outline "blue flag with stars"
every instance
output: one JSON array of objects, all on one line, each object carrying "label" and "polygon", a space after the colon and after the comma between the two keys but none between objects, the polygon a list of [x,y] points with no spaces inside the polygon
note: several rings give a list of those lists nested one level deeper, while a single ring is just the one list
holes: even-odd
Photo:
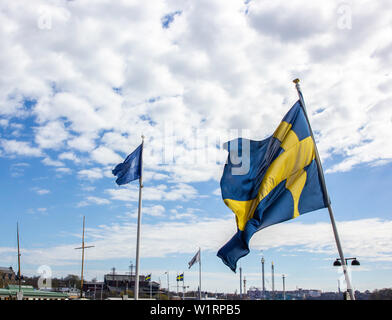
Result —
[{"label": "blue flag with stars", "polygon": [[132,153],[128,155],[124,162],[117,165],[112,171],[113,175],[117,176],[116,183],[120,185],[126,184],[132,181],[140,178],[141,174],[141,170],[142,164],[141,165],[142,155],[142,151],[143,149],[142,144],[132,152]]}]

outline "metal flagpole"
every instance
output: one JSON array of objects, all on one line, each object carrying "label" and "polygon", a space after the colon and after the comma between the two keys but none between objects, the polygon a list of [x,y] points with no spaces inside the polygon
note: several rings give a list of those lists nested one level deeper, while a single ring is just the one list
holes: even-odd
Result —
[{"label": "metal flagpole", "polygon": [[150,277],[150,299],[152,299],[152,280]]},{"label": "metal flagpole", "polygon": [[201,300],[202,299],[201,294],[201,250],[199,246],[199,300]]},{"label": "metal flagpole", "polygon": [[138,211],[137,232],[137,236],[136,257],[136,265],[135,284],[135,288],[134,299],[138,301],[139,295],[139,260],[140,240],[141,218],[142,194],[143,182],[142,178],[143,170],[143,159],[144,141],[144,137],[142,134],[142,138],[141,163],[141,174],[139,180],[139,202]]},{"label": "metal flagpole", "polygon": [[80,298],[84,297],[83,296],[83,279],[84,263],[84,239],[85,223],[85,216],[83,216],[83,228],[82,245],[82,260],[81,277],[81,287]]},{"label": "metal flagpole", "polygon": [[242,269],[240,266],[239,270],[240,280],[240,299],[242,299]]},{"label": "metal flagpole", "polygon": [[183,282],[182,280],[183,284],[183,299],[181,300],[185,300],[185,284],[184,280],[185,276],[184,275],[184,271],[183,273]]},{"label": "metal flagpole", "polygon": [[263,256],[261,260],[262,266],[262,294],[264,300],[265,298],[265,282],[264,267],[265,260]]},{"label": "metal flagpole", "polygon": [[161,296],[161,289],[162,291],[161,286],[161,279],[159,276],[159,285],[158,296],[158,300],[160,300]]},{"label": "metal flagpole", "polygon": [[332,226],[336,244],[341,261],[346,282],[347,286],[347,290],[349,293],[351,300],[355,300],[355,298],[352,287],[349,275],[348,276],[347,267],[346,260],[345,260],[338,233],[330,201],[326,185],[322,167],[317,147],[307,113],[301,89],[299,84],[300,80],[295,78],[294,82],[298,93],[301,105],[308,123],[310,132],[315,146],[315,158],[317,165],[318,173],[321,181],[321,185],[323,190],[324,198],[325,203],[328,203],[328,210]]},{"label": "metal flagpole", "polygon": [[275,296],[275,292],[274,279],[274,264],[272,261],[271,265],[271,269],[272,283],[272,297],[274,300]]},{"label": "metal flagpole", "polygon": [[19,288],[19,292],[21,292],[21,279],[20,262],[20,256],[21,256],[20,252],[19,235],[19,231],[18,222],[17,225],[17,238],[18,254],[18,280]]},{"label": "metal flagpole", "polygon": [[170,299],[170,291],[169,276],[169,271],[165,272],[166,275],[167,273],[167,286],[168,284],[167,295],[169,301]]},{"label": "metal flagpole", "polygon": [[179,276],[177,272],[176,283],[177,281],[177,297],[179,294]]}]

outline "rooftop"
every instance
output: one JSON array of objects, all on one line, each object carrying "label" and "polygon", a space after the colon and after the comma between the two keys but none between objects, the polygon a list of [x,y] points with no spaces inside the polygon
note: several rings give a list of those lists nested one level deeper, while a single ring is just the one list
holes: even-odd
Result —
[{"label": "rooftop", "polygon": [[14,273],[13,269],[11,268],[13,267],[1,267],[0,265],[0,272],[3,273]]},{"label": "rooftop", "polygon": [[[32,286],[28,286],[22,285],[21,288],[21,292],[22,290],[24,296],[39,297],[66,298],[69,296],[68,295],[64,293],[56,292],[42,291],[34,289]],[[16,296],[17,292],[19,292],[19,286],[17,285],[8,285],[7,288],[3,289],[0,288],[0,296]]]}]

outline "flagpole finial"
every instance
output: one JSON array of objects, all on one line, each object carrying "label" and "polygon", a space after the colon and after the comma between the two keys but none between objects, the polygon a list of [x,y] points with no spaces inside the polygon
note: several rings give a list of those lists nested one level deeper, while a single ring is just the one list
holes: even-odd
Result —
[{"label": "flagpole finial", "polygon": [[293,83],[297,84],[301,81],[299,80],[301,79],[297,78],[293,80]]},{"label": "flagpole finial", "polygon": [[141,136],[142,140],[144,140],[145,136],[142,134]]}]

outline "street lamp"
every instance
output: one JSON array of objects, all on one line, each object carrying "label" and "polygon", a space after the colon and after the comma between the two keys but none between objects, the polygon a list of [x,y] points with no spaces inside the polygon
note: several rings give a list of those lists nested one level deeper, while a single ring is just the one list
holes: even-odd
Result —
[{"label": "street lamp", "polygon": [[[356,259],[358,258],[345,258],[346,266],[349,264],[347,262],[350,260],[352,260],[351,265],[354,266],[359,266],[360,264],[360,262]],[[342,259],[338,258],[334,261],[333,265],[338,267],[342,265],[341,260]],[[346,292],[344,296],[344,299],[347,299],[347,296],[348,292]]]},{"label": "street lamp", "polygon": [[166,271],[165,274],[167,274],[167,278],[168,290],[167,294],[168,296],[168,300],[170,300],[170,292],[169,277],[169,271]]},{"label": "street lamp", "polygon": [[[350,260],[352,260],[351,265],[354,266],[359,266],[360,264],[360,262],[356,259],[358,258],[345,258],[346,264],[347,266],[347,261]],[[334,261],[333,266],[341,266],[341,260],[342,259],[338,258]]]}]

